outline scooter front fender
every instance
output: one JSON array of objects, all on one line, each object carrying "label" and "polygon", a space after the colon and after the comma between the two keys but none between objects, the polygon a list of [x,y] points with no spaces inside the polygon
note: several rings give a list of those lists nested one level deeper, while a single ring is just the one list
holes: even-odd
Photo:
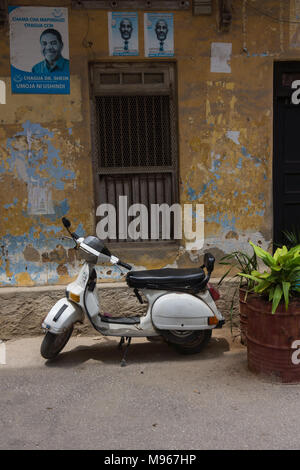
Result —
[{"label": "scooter front fender", "polygon": [[67,298],[62,298],[52,307],[45,319],[42,325],[42,328],[54,334],[58,334],[62,333],[71,327],[74,323],[79,322],[83,322],[84,318],[84,314],[81,306],[69,301]]}]

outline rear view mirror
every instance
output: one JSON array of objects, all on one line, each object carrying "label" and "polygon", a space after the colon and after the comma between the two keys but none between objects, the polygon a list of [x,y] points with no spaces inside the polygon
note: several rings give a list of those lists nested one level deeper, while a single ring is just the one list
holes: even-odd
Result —
[{"label": "rear view mirror", "polygon": [[62,220],[62,222],[65,227],[65,228],[69,229],[71,225],[71,223],[67,218],[63,217]]},{"label": "rear view mirror", "polygon": [[209,274],[210,273],[213,271],[214,267],[215,260],[214,256],[210,253],[206,253],[204,256],[204,264]]}]

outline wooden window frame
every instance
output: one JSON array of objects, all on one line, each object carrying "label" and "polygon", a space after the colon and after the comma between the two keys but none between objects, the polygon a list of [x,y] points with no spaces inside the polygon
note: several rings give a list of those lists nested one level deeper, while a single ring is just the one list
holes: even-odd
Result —
[{"label": "wooden window frame", "polygon": [[[98,160],[97,141],[95,133],[97,122],[96,118],[95,99],[96,96],[123,95],[168,95],[170,98],[170,106],[172,109],[172,119],[170,119],[173,163],[173,169],[166,167],[159,170],[173,172],[173,201],[179,203],[179,191],[178,164],[179,160],[178,137],[177,80],[176,65],[176,61],[162,61],[160,62],[129,62],[125,63],[117,62],[99,62],[90,64],[90,92],[91,114],[92,156],[93,173],[94,183],[94,193],[95,209],[102,203],[99,199],[100,187],[99,178],[100,174],[128,173],[141,173],[147,169],[140,167],[138,169],[134,167],[121,169],[110,169],[99,168]],[[140,86],[135,84],[105,85],[101,85],[97,79],[97,75],[101,73],[127,73],[131,71],[144,73],[151,72],[157,72],[164,73],[165,79],[163,84],[144,84]],[[141,248],[149,246],[153,246],[153,243],[158,243],[165,246],[168,245],[180,244],[181,240],[176,239],[172,240],[149,240],[143,241],[107,241],[107,244],[111,247]],[[158,169],[148,167],[146,172],[150,174]],[[97,222],[95,214],[95,227]]]}]

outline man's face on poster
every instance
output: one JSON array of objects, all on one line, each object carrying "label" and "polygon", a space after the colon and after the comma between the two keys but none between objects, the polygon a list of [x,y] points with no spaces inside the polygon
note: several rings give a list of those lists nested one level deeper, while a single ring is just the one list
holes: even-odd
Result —
[{"label": "man's face on poster", "polygon": [[168,31],[168,26],[165,20],[160,20],[156,22],[155,30],[156,34],[159,41],[165,41]]},{"label": "man's face on poster", "polygon": [[40,40],[41,46],[41,51],[47,62],[52,63],[58,60],[61,56],[61,52],[63,47],[63,43],[57,38],[55,34],[49,33],[43,34]]},{"label": "man's face on poster", "polygon": [[133,28],[132,25],[131,21],[127,19],[125,19],[120,22],[120,31],[121,35],[124,40],[129,40],[131,36]]}]

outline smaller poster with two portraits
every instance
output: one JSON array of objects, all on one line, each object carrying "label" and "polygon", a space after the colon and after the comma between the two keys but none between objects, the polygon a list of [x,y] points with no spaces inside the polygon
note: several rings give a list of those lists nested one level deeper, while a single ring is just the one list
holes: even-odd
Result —
[{"label": "smaller poster with two portraits", "polygon": [[173,13],[144,13],[144,31],[145,53],[145,57],[174,57],[174,41],[173,18]]},{"label": "smaller poster with two portraits", "polygon": [[11,85],[13,93],[41,94],[70,94],[70,89],[68,22],[68,9],[55,7],[9,6],[10,40]]}]

